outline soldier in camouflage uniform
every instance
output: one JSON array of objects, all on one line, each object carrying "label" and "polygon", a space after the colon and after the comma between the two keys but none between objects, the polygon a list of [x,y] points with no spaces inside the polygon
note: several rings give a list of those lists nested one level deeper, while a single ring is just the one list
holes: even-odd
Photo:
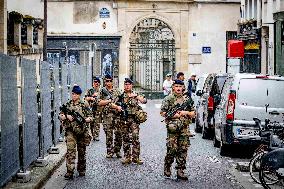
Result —
[{"label": "soldier in camouflage uniform", "polygon": [[121,128],[120,127],[119,122],[120,124],[120,117],[118,114],[119,111],[121,111],[121,106],[116,105],[116,101],[117,101],[119,95],[121,95],[121,92],[113,87],[112,78],[110,75],[106,75],[104,79],[105,85],[105,87],[101,88],[99,95],[98,105],[102,107],[102,116],[103,128],[105,132],[106,136],[106,143],[107,153],[106,158],[112,158],[114,154],[115,154],[117,158],[121,158],[121,154],[120,152],[122,144]]},{"label": "soldier in camouflage uniform", "polygon": [[195,117],[195,113],[193,109],[193,102],[190,98],[188,99],[183,95],[183,91],[184,85],[183,81],[179,80],[175,80],[173,84],[173,93],[165,98],[162,103],[160,115],[161,114],[164,118],[168,112],[172,110],[178,104],[182,104],[185,102],[189,101],[190,106],[181,111],[177,111],[173,116],[166,119],[167,135],[167,151],[164,163],[164,174],[167,178],[171,176],[171,166],[175,159],[176,160],[177,178],[183,180],[188,180],[188,177],[184,173],[184,169],[186,169],[186,163],[187,153],[189,145],[189,136],[188,127],[192,118]]},{"label": "soldier in camouflage uniform", "polygon": [[[123,101],[126,105],[128,114],[128,118],[124,120],[122,120],[123,137],[123,141],[124,159],[122,160],[122,164],[130,164],[131,162],[135,163],[139,165],[143,164],[143,161],[139,158],[140,154],[139,129],[140,131],[139,124],[140,123],[137,123],[135,118],[135,114],[138,110],[142,109],[140,105],[139,107],[138,101],[144,104],[148,102],[147,101],[145,97],[136,93],[134,93],[132,89],[133,85],[133,81],[131,79],[127,78],[126,78],[124,82],[124,86]],[[131,146],[132,144],[132,148],[131,150]]]},{"label": "soldier in camouflage uniform", "polygon": [[[72,92],[72,99],[66,103],[66,110],[61,110],[59,118],[63,123],[65,130],[65,137],[67,146],[66,161],[67,172],[65,175],[65,179],[73,179],[73,176],[75,168],[76,150],[76,145],[77,147],[78,154],[77,171],[79,172],[79,176],[85,176],[86,166],[86,146],[91,142],[91,137],[88,132],[88,125],[92,120],[92,114],[87,104],[80,100],[80,98],[82,91],[79,86],[74,86]],[[78,113],[82,116],[82,124],[79,124],[79,121],[71,111],[74,111]]]},{"label": "soldier in camouflage uniform", "polygon": [[90,124],[91,126],[91,130],[94,142],[95,141],[99,141],[99,139],[100,125],[102,121],[101,114],[102,108],[97,105],[96,103],[99,95],[100,87],[100,79],[97,77],[95,77],[93,81],[93,88],[87,90],[85,97],[85,99],[89,104],[92,110],[94,119],[92,123]]}]

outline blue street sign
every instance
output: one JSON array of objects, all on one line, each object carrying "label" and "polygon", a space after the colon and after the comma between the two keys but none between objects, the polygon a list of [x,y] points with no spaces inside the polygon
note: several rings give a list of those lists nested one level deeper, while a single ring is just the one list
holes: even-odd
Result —
[{"label": "blue street sign", "polygon": [[210,54],[211,52],[211,47],[202,47],[202,53],[205,54]]},{"label": "blue street sign", "polygon": [[100,17],[101,18],[109,18],[110,16],[110,12],[107,8],[103,8],[99,11]]}]

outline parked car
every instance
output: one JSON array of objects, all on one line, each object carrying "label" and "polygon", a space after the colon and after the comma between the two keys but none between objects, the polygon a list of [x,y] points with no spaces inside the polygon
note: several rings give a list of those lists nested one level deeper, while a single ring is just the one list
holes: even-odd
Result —
[{"label": "parked car", "polygon": [[202,92],[204,87],[205,81],[209,74],[204,74],[200,76],[197,81],[196,90],[193,94],[192,92],[192,98],[194,102],[194,106],[196,107],[198,100],[199,102],[200,96],[197,96],[196,93],[198,93]]},{"label": "parked car", "polygon": [[229,76],[226,80],[222,91],[220,104],[217,107],[215,114],[215,135],[213,140],[214,146],[220,146],[220,155],[226,155],[229,149],[235,144],[246,145],[244,146],[252,145],[256,145],[260,143],[259,130],[252,118],[256,117],[261,120],[263,125],[266,118],[270,119],[270,121],[283,123],[284,115],[284,77],[276,76],[270,76],[251,74],[237,74],[234,76]]},{"label": "parked car", "polygon": [[220,97],[221,91],[228,74],[209,74],[205,82],[204,87],[202,92],[198,92],[197,95],[201,97],[200,98],[197,104],[197,118],[196,125],[197,131],[201,131],[202,133],[202,138],[213,138],[214,134],[214,115],[216,108],[219,103],[220,100],[217,98]]},{"label": "parked car", "polygon": [[194,103],[196,111],[195,126],[195,132],[199,132],[200,133],[202,129],[202,126],[201,128],[198,120],[199,119],[198,114],[197,112],[199,111],[200,103],[200,99],[202,92],[203,94],[204,86],[209,75],[210,74],[203,74],[198,80],[195,94],[193,96]]}]

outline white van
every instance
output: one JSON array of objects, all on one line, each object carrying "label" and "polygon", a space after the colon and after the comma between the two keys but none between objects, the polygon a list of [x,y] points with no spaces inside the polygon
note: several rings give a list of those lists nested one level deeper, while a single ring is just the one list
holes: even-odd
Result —
[{"label": "white van", "polygon": [[258,118],[262,121],[263,126],[266,118],[273,122],[273,121],[284,123],[284,77],[276,76],[270,76],[251,74],[236,74],[236,75],[228,77],[224,85],[221,96],[221,101],[216,110],[215,115],[215,129],[214,146],[220,146],[220,154],[224,155],[227,153],[229,146],[233,144],[250,145],[254,145],[260,142],[259,132],[253,120],[254,116]]},{"label": "white van", "polygon": [[209,74],[203,74],[203,75],[199,77],[197,82],[196,89],[195,93],[192,94],[192,98],[194,102],[195,107],[196,107],[198,100],[199,102],[200,96],[195,95],[198,93],[201,93],[203,90],[206,79],[207,78]]}]

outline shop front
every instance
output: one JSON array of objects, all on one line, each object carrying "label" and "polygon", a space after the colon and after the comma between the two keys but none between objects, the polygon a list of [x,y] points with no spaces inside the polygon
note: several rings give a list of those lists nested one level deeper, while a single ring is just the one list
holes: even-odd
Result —
[{"label": "shop front", "polygon": [[243,41],[244,43],[244,57],[241,63],[240,68],[240,72],[243,73],[261,73],[261,54],[260,43],[261,45],[260,29],[256,28],[256,20],[251,20],[241,23],[239,23],[239,26],[238,39]]}]

